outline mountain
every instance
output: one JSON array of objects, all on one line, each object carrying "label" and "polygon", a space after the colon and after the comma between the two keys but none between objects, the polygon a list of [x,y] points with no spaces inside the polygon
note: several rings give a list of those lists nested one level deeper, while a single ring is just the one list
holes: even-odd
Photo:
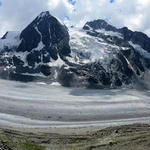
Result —
[{"label": "mountain", "polygon": [[54,17],[48,12],[43,12],[21,32],[7,32],[0,40],[0,77],[6,79],[24,81],[31,81],[58,82],[64,86],[84,87],[91,88],[107,88],[128,87],[132,87],[135,85],[148,82],[147,76],[149,75],[150,63],[150,39],[146,34],[139,32],[134,32],[125,27],[119,29],[109,24],[105,21],[100,19],[88,22],[81,29],[73,27],[69,29],[57,19]]},{"label": "mountain", "polygon": [[[25,28],[22,32],[17,35],[8,36],[12,32],[7,32],[2,38],[0,41],[0,45],[3,45],[0,47],[1,55],[0,63],[1,65],[1,77],[18,80],[33,80],[35,76],[39,73],[42,73],[38,75],[49,76],[51,73],[51,66],[52,62],[55,62],[55,65],[59,65],[59,63],[63,63],[63,57],[67,56],[70,54],[69,39],[69,35],[67,27],[59,22],[55,17],[51,16],[49,12],[42,12],[37,18]],[[29,76],[26,74],[33,74],[33,76],[29,75]]]}]

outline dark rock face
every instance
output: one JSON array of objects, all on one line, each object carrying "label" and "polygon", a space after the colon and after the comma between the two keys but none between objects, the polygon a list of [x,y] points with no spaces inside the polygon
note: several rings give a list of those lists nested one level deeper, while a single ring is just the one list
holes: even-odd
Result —
[{"label": "dark rock face", "polygon": [[[17,49],[18,53],[20,51],[26,51],[30,52],[31,51],[35,48],[38,47],[39,42],[42,42],[46,51],[51,52],[57,49],[57,53],[64,54],[68,55],[70,52],[69,43],[68,45],[69,39],[69,35],[66,26],[62,25],[57,19],[49,14],[49,12],[43,12],[26,28],[23,30],[20,36],[21,41],[22,40],[18,48]],[[65,52],[64,50],[65,48]]]},{"label": "dark rock face", "polygon": [[[49,12],[43,12],[26,28],[23,30],[20,36],[21,42],[17,49],[17,52],[26,52],[24,51],[31,52],[31,50],[34,54],[32,55],[35,55],[36,54],[32,51],[36,51],[36,53],[38,53],[37,51],[40,50],[40,53],[50,55],[48,56],[57,61],[58,55],[63,57],[69,55],[71,51],[70,52],[69,41],[69,37],[68,30],[66,26],[61,24],[57,19],[49,14]],[[46,62],[48,61],[44,59],[48,59],[48,57],[42,59]],[[35,62],[41,60],[37,60],[36,58]],[[39,49],[38,47],[39,45]]]},{"label": "dark rock face", "polygon": [[60,83],[64,86],[76,86],[92,88],[101,88],[110,87],[111,82],[110,81],[110,77],[108,73],[106,73],[105,69],[100,65],[102,64],[96,63],[90,63],[88,64],[82,65],[74,67],[75,66],[73,66],[68,69],[62,68],[60,72],[59,71],[58,79]]},{"label": "dark rock face", "polygon": [[138,31],[134,32],[125,27],[118,30],[120,30],[120,33],[122,33],[124,37],[125,40],[130,41],[131,41],[135,44],[137,44],[141,46],[141,47],[149,52],[150,52],[150,38],[145,34],[141,32],[136,32]]},{"label": "dark rock face", "polygon": [[[58,81],[62,85],[71,87],[104,88],[116,88],[128,85],[132,85],[142,79],[146,71],[150,69],[150,58],[146,57],[142,54],[142,47],[150,56],[150,38],[142,32],[134,32],[125,27],[118,29],[105,21],[100,19],[86,23],[84,26],[82,31],[77,31],[78,34],[73,36],[66,26],[60,23],[55,17],[51,16],[49,12],[43,12],[30,24],[22,31],[20,35],[14,35],[14,41],[19,43],[11,46],[8,44],[9,31],[1,39],[5,46],[2,49],[0,44],[0,77],[5,79],[16,80],[26,82],[36,80],[46,82]],[[133,44],[138,44],[141,48],[141,52],[134,47]]]},{"label": "dark rock face", "polygon": [[49,76],[51,73],[51,67],[50,67],[46,65],[41,65],[40,71],[46,76]]},{"label": "dark rock face", "polygon": [[117,31],[117,30],[114,26],[110,25],[105,21],[101,19],[97,19],[99,20],[96,20],[89,22],[86,23],[83,28],[85,30],[90,29],[90,27],[95,30],[100,29],[105,29],[107,31]]}]

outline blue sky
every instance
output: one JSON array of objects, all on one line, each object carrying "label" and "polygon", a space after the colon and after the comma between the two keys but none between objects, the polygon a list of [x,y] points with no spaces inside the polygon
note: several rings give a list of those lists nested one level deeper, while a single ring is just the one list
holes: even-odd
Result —
[{"label": "blue sky", "polygon": [[73,5],[77,4],[76,3],[76,0],[68,0],[69,3]]},{"label": "blue sky", "polygon": [[[78,1],[76,0],[68,0],[68,1],[71,5],[75,6]],[[63,18],[66,20],[71,21],[70,17],[67,15]],[[114,3],[116,1],[114,0],[107,0],[111,3]],[[106,18],[104,19],[109,22],[110,21],[110,17],[108,17]],[[76,9],[72,10],[75,12],[76,12]]]},{"label": "blue sky", "polygon": [[[67,1],[73,5],[74,5],[78,2],[75,0],[69,0]],[[111,3],[115,2],[115,0],[109,0],[110,4]]]},{"label": "blue sky", "polygon": [[112,3],[116,1],[115,0],[109,0],[111,4]]},{"label": "blue sky", "polygon": [[150,0],[0,0],[1,5],[0,10],[0,36],[9,30],[21,30],[29,24],[40,12],[49,10],[51,14],[55,16],[68,25],[73,25],[78,27],[82,27],[86,22],[96,19],[104,19],[108,21],[113,25],[119,27],[126,26],[133,30],[136,30],[144,32],[150,36],[150,18],[149,20],[150,12]]}]

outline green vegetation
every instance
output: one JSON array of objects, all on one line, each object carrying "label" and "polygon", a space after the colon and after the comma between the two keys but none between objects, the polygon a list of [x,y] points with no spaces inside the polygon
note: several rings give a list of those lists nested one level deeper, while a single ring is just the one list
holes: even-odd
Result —
[{"label": "green vegetation", "polygon": [[18,143],[18,147],[22,150],[43,150],[46,148],[44,146],[40,146],[35,144],[27,143]]},{"label": "green vegetation", "polygon": [[97,131],[90,133],[89,132],[82,135],[65,135],[42,133],[28,133],[10,130],[8,130],[0,129],[0,149],[5,150],[134,150],[132,149],[141,150],[150,150],[150,126],[148,125],[127,125],[129,126],[112,127]]}]

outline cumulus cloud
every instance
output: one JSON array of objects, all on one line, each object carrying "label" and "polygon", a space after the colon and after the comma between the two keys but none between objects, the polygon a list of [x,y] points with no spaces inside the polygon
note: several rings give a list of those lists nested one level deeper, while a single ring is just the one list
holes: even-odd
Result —
[{"label": "cumulus cloud", "polygon": [[150,22],[149,17],[150,11],[149,6],[150,8],[150,0],[83,0],[29,0],[0,0],[0,37],[5,32],[9,30],[21,30],[37,16],[40,12],[48,10],[52,13],[51,14],[57,17],[64,22],[69,25],[83,26],[86,21],[94,20],[99,18],[107,20],[110,23],[118,27],[126,26],[133,30],[136,30],[144,32],[150,36]]}]

